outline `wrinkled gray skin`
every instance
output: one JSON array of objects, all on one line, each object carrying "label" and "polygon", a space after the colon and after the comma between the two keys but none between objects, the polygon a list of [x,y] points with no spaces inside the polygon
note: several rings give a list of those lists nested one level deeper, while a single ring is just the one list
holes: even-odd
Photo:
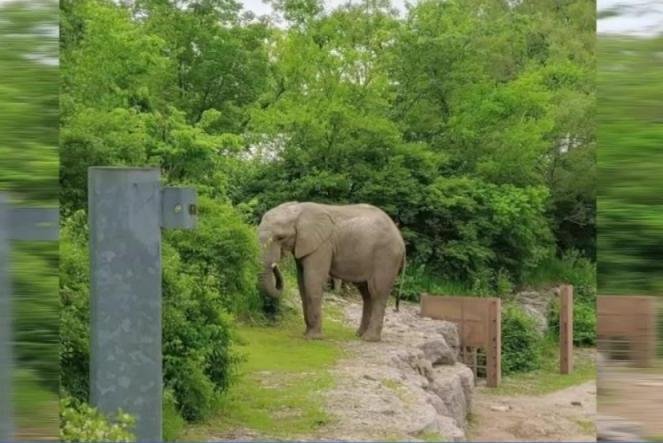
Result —
[{"label": "wrinkled gray skin", "polygon": [[396,278],[405,263],[405,245],[398,229],[389,217],[381,209],[365,204],[338,206],[311,203],[288,202],[278,206],[265,213],[258,228],[263,254],[264,269],[261,278],[261,286],[266,295],[279,298],[283,290],[283,279],[278,267],[279,260],[288,252],[292,252],[296,262],[299,291],[301,296],[306,327],[305,336],[309,338],[321,338],[321,303],[323,287],[330,276],[356,285],[363,297],[363,315],[356,335],[367,341],[379,341],[387,302]]}]

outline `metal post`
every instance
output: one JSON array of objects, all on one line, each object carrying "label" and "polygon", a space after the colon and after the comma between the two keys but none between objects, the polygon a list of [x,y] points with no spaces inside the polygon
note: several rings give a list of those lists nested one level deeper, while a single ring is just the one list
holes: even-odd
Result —
[{"label": "metal post", "polygon": [[173,188],[160,189],[160,173],[158,168],[128,168],[94,167],[88,173],[91,285],[91,347],[90,351],[91,403],[103,412],[110,415],[120,409],[136,417],[136,437],[138,441],[162,441],[162,347],[161,304],[161,228],[193,228],[195,220],[195,191],[191,189]]},{"label": "metal post", "polygon": [[9,202],[6,196],[0,192],[0,394],[0,441],[9,441],[13,436],[13,428],[11,420],[12,414],[12,400],[11,379],[12,375],[11,304],[11,293],[9,275]]}]

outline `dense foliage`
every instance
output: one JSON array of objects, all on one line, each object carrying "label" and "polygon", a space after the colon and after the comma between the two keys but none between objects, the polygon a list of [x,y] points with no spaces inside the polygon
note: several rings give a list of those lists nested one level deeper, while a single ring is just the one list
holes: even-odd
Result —
[{"label": "dense foliage", "polygon": [[[57,206],[58,131],[57,2],[53,0],[35,0],[30,2],[0,1],[0,193],[9,193],[9,199],[13,205]],[[0,257],[1,266],[9,265],[12,300],[15,366],[13,375],[15,398],[23,401],[15,405],[17,417],[23,418],[26,410],[30,413],[30,434],[33,439],[52,438],[57,429],[57,410],[49,405],[57,404],[59,379],[58,363],[58,286],[57,282],[58,268],[57,246],[56,242],[12,242],[9,262]],[[19,419],[16,423],[17,432],[22,435],[27,433],[25,422]],[[1,317],[6,319],[6,312],[2,312]]]},{"label": "dense foliage", "polygon": [[1,2],[0,38],[2,42],[0,46],[0,144],[0,191],[8,191],[18,200],[35,204],[55,204],[57,200],[58,140],[58,110],[57,23],[54,17],[57,13],[57,2],[50,0],[34,0],[29,9],[24,2],[15,1]]},{"label": "dense foliage", "polygon": [[519,305],[513,304],[506,304],[502,310],[502,359],[501,361],[503,374],[509,374],[517,372],[527,372],[539,368],[542,358],[542,352],[544,336],[537,330],[535,320],[524,311]]},{"label": "dense foliage", "polygon": [[62,428],[60,432],[60,441],[69,443],[88,442],[132,442],[136,440],[132,432],[136,419],[120,411],[113,417],[107,418],[97,410],[84,403],[78,402],[68,397],[64,397],[60,403]]},{"label": "dense foliage", "polygon": [[[195,185],[201,197],[200,227],[193,231],[164,234],[164,364],[169,413],[193,420],[207,417],[233,377],[233,317],[256,317],[266,306],[255,290],[258,250],[252,226],[267,208],[291,199],[338,203],[365,202],[381,206],[398,222],[406,239],[414,284],[429,275],[486,293],[507,292],[564,251],[575,250],[592,260],[595,250],[593,95],[593,6],[591,2],[542,0],[513,3],[496,0],[420,1],[401,17],[386,0],[369,0],[327,11],[319,0],[274,2],[275,16],[283,17],[286,26],[274,26],[273,17],[255,18],[232,0],[131,0],[61,0],[61,201],[64,223],[61,254],[62,342],[62,381],[68,393],[83,401],[87,397],[88,299],[85,219],[87,168],[94,165],[159,165],[165,183]],[[519,331],[528,332],[525,318],[508,310],[506,318]]]},{"label": "dense foliage", "polygon": [[635,38],[603,37],[598,39],[599,62],[598,66],[599,110],[597,114],[598,134],[601,144],[600,157],[601,179],[598,183],[601,231],[597,237],[601,252],[598,263],[598,282],[601,292],[607,294],[660,293],[663,288],[663,257],[660,245],[663,238],[663,220],[661,188],[663,128],[661,124],[663,113],[660,103],[663,98],[663,78],[660,74],[660,54],[663,47],[663,38]]},{"label": "dense foliage", "polygon": [[[593,12],[585,2],[570,2],[557,8],[557,2],[525,2],[512,8],[499,1],[427,2],[414,6],[403,21],[392,14],[386,2],[371,2],[336,9],[330,14],[298,9],[289,32],[276,34],[271,52],[276,60],[272,86],[258,108],[251,111],[248,127],[256,156],[263,160],[233,200],[253,202],[256,215],[284,200],[312,200],[330,202],[370,202],[383,208],[400,224],[407,241],[410,260],[426,266],[428,272],[463,281],[481,278],[491,285],[499,271],[507,272],[510,279],[521,283],[524,272],[536,266],[551,253],[554,241],[563,249],[577,248],[592,256],[594,252],[594,142],[591,114],[593,107],[593,43],[592,34]],[[570,32],[575,37],[570,45],[565,36]]]}]

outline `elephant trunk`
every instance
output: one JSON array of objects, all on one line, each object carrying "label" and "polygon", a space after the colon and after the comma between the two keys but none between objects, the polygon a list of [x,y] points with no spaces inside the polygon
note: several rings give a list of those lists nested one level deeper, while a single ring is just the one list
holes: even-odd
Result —
[{"label": "elephant trunk", "polygon": [[261,279],[261,285],[262,289],[267,295],[271,297],[276,298],[280,297],[283,291],[283,278],[281,273],[276,263],[274,263],[267,266],[263,272]]}]

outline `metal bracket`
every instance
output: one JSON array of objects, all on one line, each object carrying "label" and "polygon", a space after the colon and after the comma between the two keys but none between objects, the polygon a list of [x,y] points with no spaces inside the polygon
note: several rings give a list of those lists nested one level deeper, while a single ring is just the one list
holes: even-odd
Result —
[{"label": "metal bracket", "polygon": [[197,195],[196,190],[192,188],[170,187],[164,187],[161,191],[161,226],[165,229],[191,229],[195,228],[197,217]]},{"label": "metal bracket", "polygon": [[41,208],[13,207],[10,213],[10,223],[9,236],[10,240],[37,241],[54,241],[58,239],[59,231],[59,208]]}]

